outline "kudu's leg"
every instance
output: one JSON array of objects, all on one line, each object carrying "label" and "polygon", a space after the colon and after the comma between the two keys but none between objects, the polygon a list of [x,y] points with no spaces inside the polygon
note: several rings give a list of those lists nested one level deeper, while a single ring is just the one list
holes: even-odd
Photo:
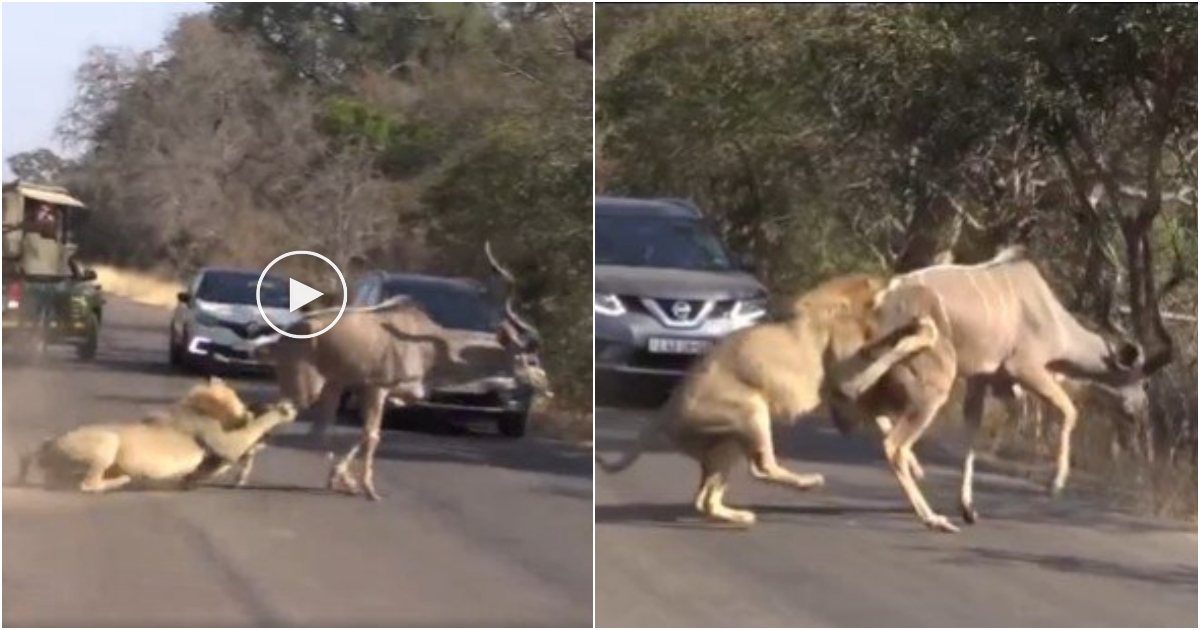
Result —
[{"label": "kudu's leg", "polygon": [[824,475],[814,473],[798,474],[791,471],[779,464],[774,449],[770,413],[765,401],[756,398],[747,408],[751,421],[750,426],[753,433],[754,447],[749,454],[751,475],[756,479],[785,485],[802,490],[813,489],[824,485]]},{"label": "kudu's leg", "polygon": [[356,459],[364,441],[360,438],[353,445],[343,456],[343,457],[331,466],[327,484],[328,489],[336,491],[340,488],[345,490],[348,494],[355,495],[361,491],[357,481],[349,473],[349,466]]},{"label": "kudu's leg", "polygon": [[1050,495],[1058,495],[1064,488],[1069,475],[1070,461],[1071,438],[1077,419],[1077,410],[1069,396],[1062,388],[1052,374],[1043,370],[1022,374],[1020,382],[1032,391],[1037,394],[1058,410],[1062,418],[1057,455],[1055,475],[1049,487]]},{"label": "kudu's leg", "polygon": [[[919,481],[923,479],[925,475],[922,466],[920,465],[915,453],[910,451],[906,456],[907,462],[910,472],[914,478]],[[886,416],[880,415],[875,418],[876,424],[884,438],[892,431],[893,424],[890,418]]]},{"label": "kudu's leg", "polygon": [[363,400],[364,408],[368,410],[364,419],[364,441],[365,449],[362,482],[367,498],[377,501],[381,498],[375,488],[373,478],[375,454],[381,438],[381,431],[385,405],[388,395],[388,390],[381,388],[372,388],[364,393]]},{"label": "kudu's leg", "polygon": [[248,481],[252,471],[255,461],[256,454],[266,446],[260,443],[253,447],[237,462],[238,472],[235,483],[235,487],[244,487]]},{"label": "kudu's leg", "polygon": [[732,440],[728,440],[716,445],[704,454],[701,459],[701,482],[694,503],[697,510],[709,518],[744,525],[752,525],[756,519],[752,511],[733,509],[724,504],[723,497],[728,481],[728,475],[733,466],[744,454],[739,444]]},{"label": "kudu's leg", "polygon": [[[939,336],[936,325],[930,317],[922,316],[911,323],[901,327],[882,337],[873,341],[850,357],[834,364],[830,371],[841,393],[851,400],[856,400],[876,383],[896,364],[916,353],[932,347],[937,341]],[[880,356],[869,358],[881,349],[886,348]],[[862,366],[863,361],[867,361],[867,365]]]},{"label": "kudu's leg", "polygon": [[902,418],[884,440],[884,448],[887,459],[898,481],[918,516],[926,526],[934,530],[953,533],[959,531],[946,517],[934,512],[925,499],[911,473],[907,458],[911,455],[912,447],[935,418],[938,410],[948,397],[940,394],[936,400],[932,400],[918,413]]},{"label": "kudu's leg", "polygon": [[[361,490],[358,482],[350,473],[350,466],[356,459],[364,444],[364,440],[361,435],[343,456],[331,465],[327,483],[328,489],[336,491],[340,489],[352,495],[358,494]],[[360,401],[359,415],[363,422],[363,430],[365,435],[366,419],[368,411],[363,402],[364,396],[367,392],[367,388],[359,388],[356,392]]]},{"label": "kudu's leg", "polygon": [[964,427],[966,431],[966,454],[964,460],[960,496],[960,509],[964,521],[969,524],[974,524],[978,518],[978,514],[973,504],[973,476],[975,455],[975,441],[981,424],[986,394],[988,390],[988,382],[977,379],[967,379],[964,397],[963,417]]}]

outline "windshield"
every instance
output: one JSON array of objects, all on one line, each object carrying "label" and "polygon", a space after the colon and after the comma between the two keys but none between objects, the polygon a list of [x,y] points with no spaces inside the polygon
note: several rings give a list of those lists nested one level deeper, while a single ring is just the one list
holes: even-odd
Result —
[{"label": "windshield", "polygon": [[[255,293],[259,275],[250,273],[210,272],[204,274],[195,296],[199,300],[230,304],[248,304],[252,305],[256,303]],[[284,279],[268,275],[263,279],[261,293],[263,308],[287,308],[289,304],[288,282]]]},{"label": "windshield", "polygon": [[597,216],[595,230],[596,264],[680,269],[704,271],[726,271],[734,268],[718,239],[698,220],[674,217],[621,216]]},{"label": "windshield", "polygon": [[386,300],[397,295],[406,295],[417,301],[438,324],[446,328],[490,332],[497,328],[501,317],[499,308],[484,293],[443,285],[398,281],[392,281],[385,284],[382,299]]}]

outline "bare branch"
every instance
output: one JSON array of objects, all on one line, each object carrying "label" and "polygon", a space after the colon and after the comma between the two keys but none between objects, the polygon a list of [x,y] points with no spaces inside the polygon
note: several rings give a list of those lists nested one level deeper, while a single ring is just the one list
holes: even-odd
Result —
[{"label": "bare branch", "polygon": [[581,37],[573,26],[569,17],[559,3],[551,3],[559,18],[564,28],[573,44],[573,49],[575,57],[591,65],[593,64],[593,36],[589,35]]}]

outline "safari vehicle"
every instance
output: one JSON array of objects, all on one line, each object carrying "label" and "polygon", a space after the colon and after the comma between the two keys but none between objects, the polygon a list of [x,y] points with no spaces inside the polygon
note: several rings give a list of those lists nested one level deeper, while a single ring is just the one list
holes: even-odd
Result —
[{"label": "safari vehicle", "polygon": [[96,357],[104,302],[94,269],[81,270],[74,259],[77,236],[87,211],[85,205],[61,187],[18,181],[3,184],[3,337],[5,345],[17,344],[34,358],[40,358],[48,345],[74,345],[78,358],[90,361]]}]

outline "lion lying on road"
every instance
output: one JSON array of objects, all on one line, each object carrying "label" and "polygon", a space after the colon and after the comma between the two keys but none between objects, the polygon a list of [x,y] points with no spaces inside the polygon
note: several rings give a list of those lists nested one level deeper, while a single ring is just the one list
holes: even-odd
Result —
[{"label": "lion lying on road", "polygon": [[701,481],[693,503],[700,512],[714,519],[749,525],[756,520],[751,511],[731,509],[723,501],[731,468],[743,457],[749,458],[753,477],[805,490],[824,485],[820,474],[795,474],[778,463],[773,446],[771,423],[791,423],[834,398],[856,400],[897,363],[936,344],[938,337],[936,323],[926,316],[881,321],[877,316],[875,300],[885,286],[883,279],[867,275],[847,275],[826,282],[798,298],[785,321],[764,323],[730,334],[691,367],[662,410],[643,430],[636,443],[614,464],[597,457],[598,464],[609,473],[626,469],[660,434],[668,437],[675,448],[701,463]]},{"label": "lion lying on road", "polygon": [[76,486],[83,492],[99,493],[119,488],[135,480],[176,481],[186,488],[224,472],[234,461],[242,465],[242,482],[248,473],[253,454],[259,449],[266,434],[277,426],[294,421],[297,411],[290,401],[278,402],[256,417],[251,416],[235,390],[216,378],[193,388],[175,408],[137,422],[92,424],[79,427],[44,441],[21,457],[19,481],[24,483],[34,462],[38,463],[49,486]]}]

